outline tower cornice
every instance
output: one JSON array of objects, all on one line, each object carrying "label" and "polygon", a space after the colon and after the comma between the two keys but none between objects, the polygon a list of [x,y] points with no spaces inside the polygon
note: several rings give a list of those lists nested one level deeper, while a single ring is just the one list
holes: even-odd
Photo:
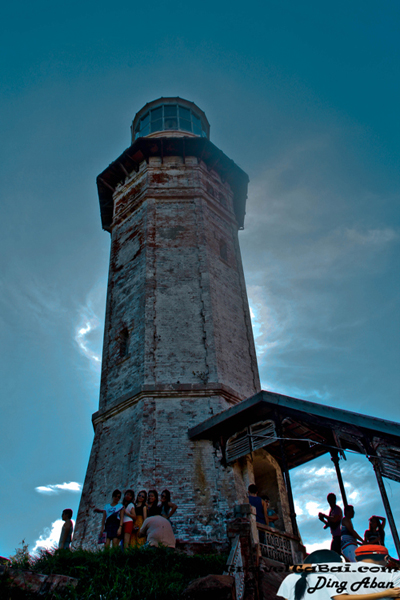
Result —
[{"label": "tower cornice", "polygon": [[206,164],[208,170],[217,172],[222,181],[226,181],[232,189],[233,195],[233,206],[239,230],[243,229],[248,185],[249,179],[247,174],[210,141],[206,138],[190,137],[159,137],[157,138],[140,138],[128,148],[97,177],[97,184],[99,197],[102,226],[106,231],[111,231],[114,211],[114,193],[118,185],[123,184],[133,171],[138,171],[141,163],[144,161],[148,162],[150,157],[157,157],[178,156],[182,157],[184,162],[186,157],[193,156]]},{"label": "tower cornice", "polygon": [[190,398],[215,396],[222,397],[232,405],[242,402],[243,398],[235,390],[224,384],[209,383],[207,384],[169,384],[143,385],[117,399],[111,406],[106,409],[95,412],[91,417],[94,429],[98,423],[105,421],[119,413],[124,411],[129,407],[146,397],[159,398],[181,397],[186,399]]}]

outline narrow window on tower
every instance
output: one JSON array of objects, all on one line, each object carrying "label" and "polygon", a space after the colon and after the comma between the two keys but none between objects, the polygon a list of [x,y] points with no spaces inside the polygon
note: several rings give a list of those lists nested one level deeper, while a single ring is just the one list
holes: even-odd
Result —
[{"label": "narrow window on tower", "polygon": [[225,241],[221,240],[220,240],[219,244],[220,256],[224,261],[228,261],[227,245]]},{"label": "narrow window on tower", "polygon": [[119,353],[119,358],[122,359],[128,356],[129,338],[129,332],[127,328],[124,328],[121,332],[120,336]]}]

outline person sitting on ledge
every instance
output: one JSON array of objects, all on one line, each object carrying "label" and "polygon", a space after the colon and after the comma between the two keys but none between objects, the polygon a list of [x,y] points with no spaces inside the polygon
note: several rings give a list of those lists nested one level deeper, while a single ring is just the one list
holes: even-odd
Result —
[{"label": "person sitting on ledge", "polygon": [[385,535],[384,529],[386,522],[386,518],[374,515],[369,518],[369,529],[366,530],[364,534],[364,544],[371,544],[384,545]]},{"label": "person sitting on ledge", "polygon": [[275,522],[280,518],[272,508],[270,508],[270,500],[269,496],[266,495],[262,497],[262,498],[267,508],[267,514],[269,522],[269,526],[275,528]]}]

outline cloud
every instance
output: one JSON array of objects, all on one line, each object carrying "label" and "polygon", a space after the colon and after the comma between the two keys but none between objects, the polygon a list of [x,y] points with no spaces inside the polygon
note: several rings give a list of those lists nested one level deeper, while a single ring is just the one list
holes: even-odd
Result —
[{"label": "cloud", "polygon": [[32,553],[38,555],[41,550],[50,549],[58,546],[59,541],[63,524],[63,519],[58,519],[52,523],[51,528],[45,528],[44,531],[35,542],[35,546],[33,548]]},{"label": "cloud", "polygon": [[357,244],[364,245],[372,245],[376,246],[386,244],[395,240],[398,238],[398,233],[394,229],[390,228],[386,228],[384,229],[372,229],[365,231],[358,231],[354,229],[347,229],[345,233],[348,239],[353,242]]},{"label": "cloud", "polygon": [[309,544],[306,545],[306,550],[308,554],[310,554],[315,551],[322,549],[330,549],[331,543],[331,538],[327,538],[318,542]]},{"label": "cloud", "polygon": [[82,317],[81,322],[75,333],[75,340],[80,350],[89,360],[96,369],[100,371],[101,356],[89,347],[88,333],[89,334],[99,328],[99,321],[95,315],[89,317],[86,313]]},{"label": "cloud", "polygon": [[10,311],[18,316],[19,321],[26,319],[29,323],[29,331],[36,326],[49,332],[55,331],[54,323],[60,319],[64,318],[67,313],[67,308],[65,304],[65,300],[57,287],[38,275],[31,272],[27,273],[23,266],[17,262],[13,267],[15,276],[10,278],[5,275],[0,279],[0,286],[2,289],[1,302],[4,307],[2,312]]},{"label": "cloud", "polygon": [[323,505],[320,503],[313,501],[308,501],[305,506],[306,510],[308,514],[314,517],[317,517],[319,513],[323,511]]},{"label": "cloud", "polygon": [[[400,238],[399,231],[383,218],[385,213],[377,209],[389,200],[384,191],[381,196],[360,184],[359,173],[353,174],[350,168],[337,162],[342,152],[334,131],[332,135],[306,140],[282,151],[261,173],[252,176],[247,207],[246,226],[240,235],[240,240],[261,379],[263,388],[293,396],[332,404],[345,385],[340,377],[341,372],[350,379],[350,365],[354,367],[353,373],[363,370],[368,350],[375,342],[379,314],[394,313],[392,288],[384,288],[385,275],[395,272],[395,250]],[[369,342],[359,341],[368,335]]]},{"label": "cloud", "polygon": [[324,466],[315,471],[315,474],[319,477],[323,476],[324,477],[329,475],[331,477],[335,474],[335,470],[336,469]]},{"label": "cloud", "polygon": [[101,352],[103,337],[103,333],[104,321],[98,316],[104,309],[104,298],[106,290],[106,284],[102,279],[91,289],[87,297],[85,305],[79,308],[79,320],[74,332],[74,339],[80,351],[89,361],[92,370],[98,373],[101,369]]},{"label": "cloud", "polygon": [[50,484],[46,486],[39,486],[34,489],[39,493],[46,494],[57,494],[63,491],[66,491],[75,493],[79,493],[82,488],[82,484],[75,482],[68,482],[70,483],[56,484]]}]

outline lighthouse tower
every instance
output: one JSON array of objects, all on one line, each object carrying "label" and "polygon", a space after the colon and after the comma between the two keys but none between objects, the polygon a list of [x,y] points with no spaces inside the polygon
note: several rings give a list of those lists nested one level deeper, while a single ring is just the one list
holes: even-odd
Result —
[{"label": "lighthouse tower", "polygon": [[132,125],[132,144],[97,179],[102,225],[111,235],[111,246],[99,410],[92,416],[95,435],[77,519],[74,543],[87,548],[95,548],[100,522],[92,507],[107,504],[114,489],[169,489],[178,508],[173,518],[176,537],[183,540],[200,541],[225,538],[225,521],[237,501],[245,497],[245,485],[242,474],[223,464],[218,448],[209,440],[191,441],[187,435],[188,429],[259,391],[260,385],[237,231],[243,228],[248,177],[241,169],[209,140],[209,124],[204,112],[193,103],[177,97],[159,99],[147,104],[136,115]]}]

